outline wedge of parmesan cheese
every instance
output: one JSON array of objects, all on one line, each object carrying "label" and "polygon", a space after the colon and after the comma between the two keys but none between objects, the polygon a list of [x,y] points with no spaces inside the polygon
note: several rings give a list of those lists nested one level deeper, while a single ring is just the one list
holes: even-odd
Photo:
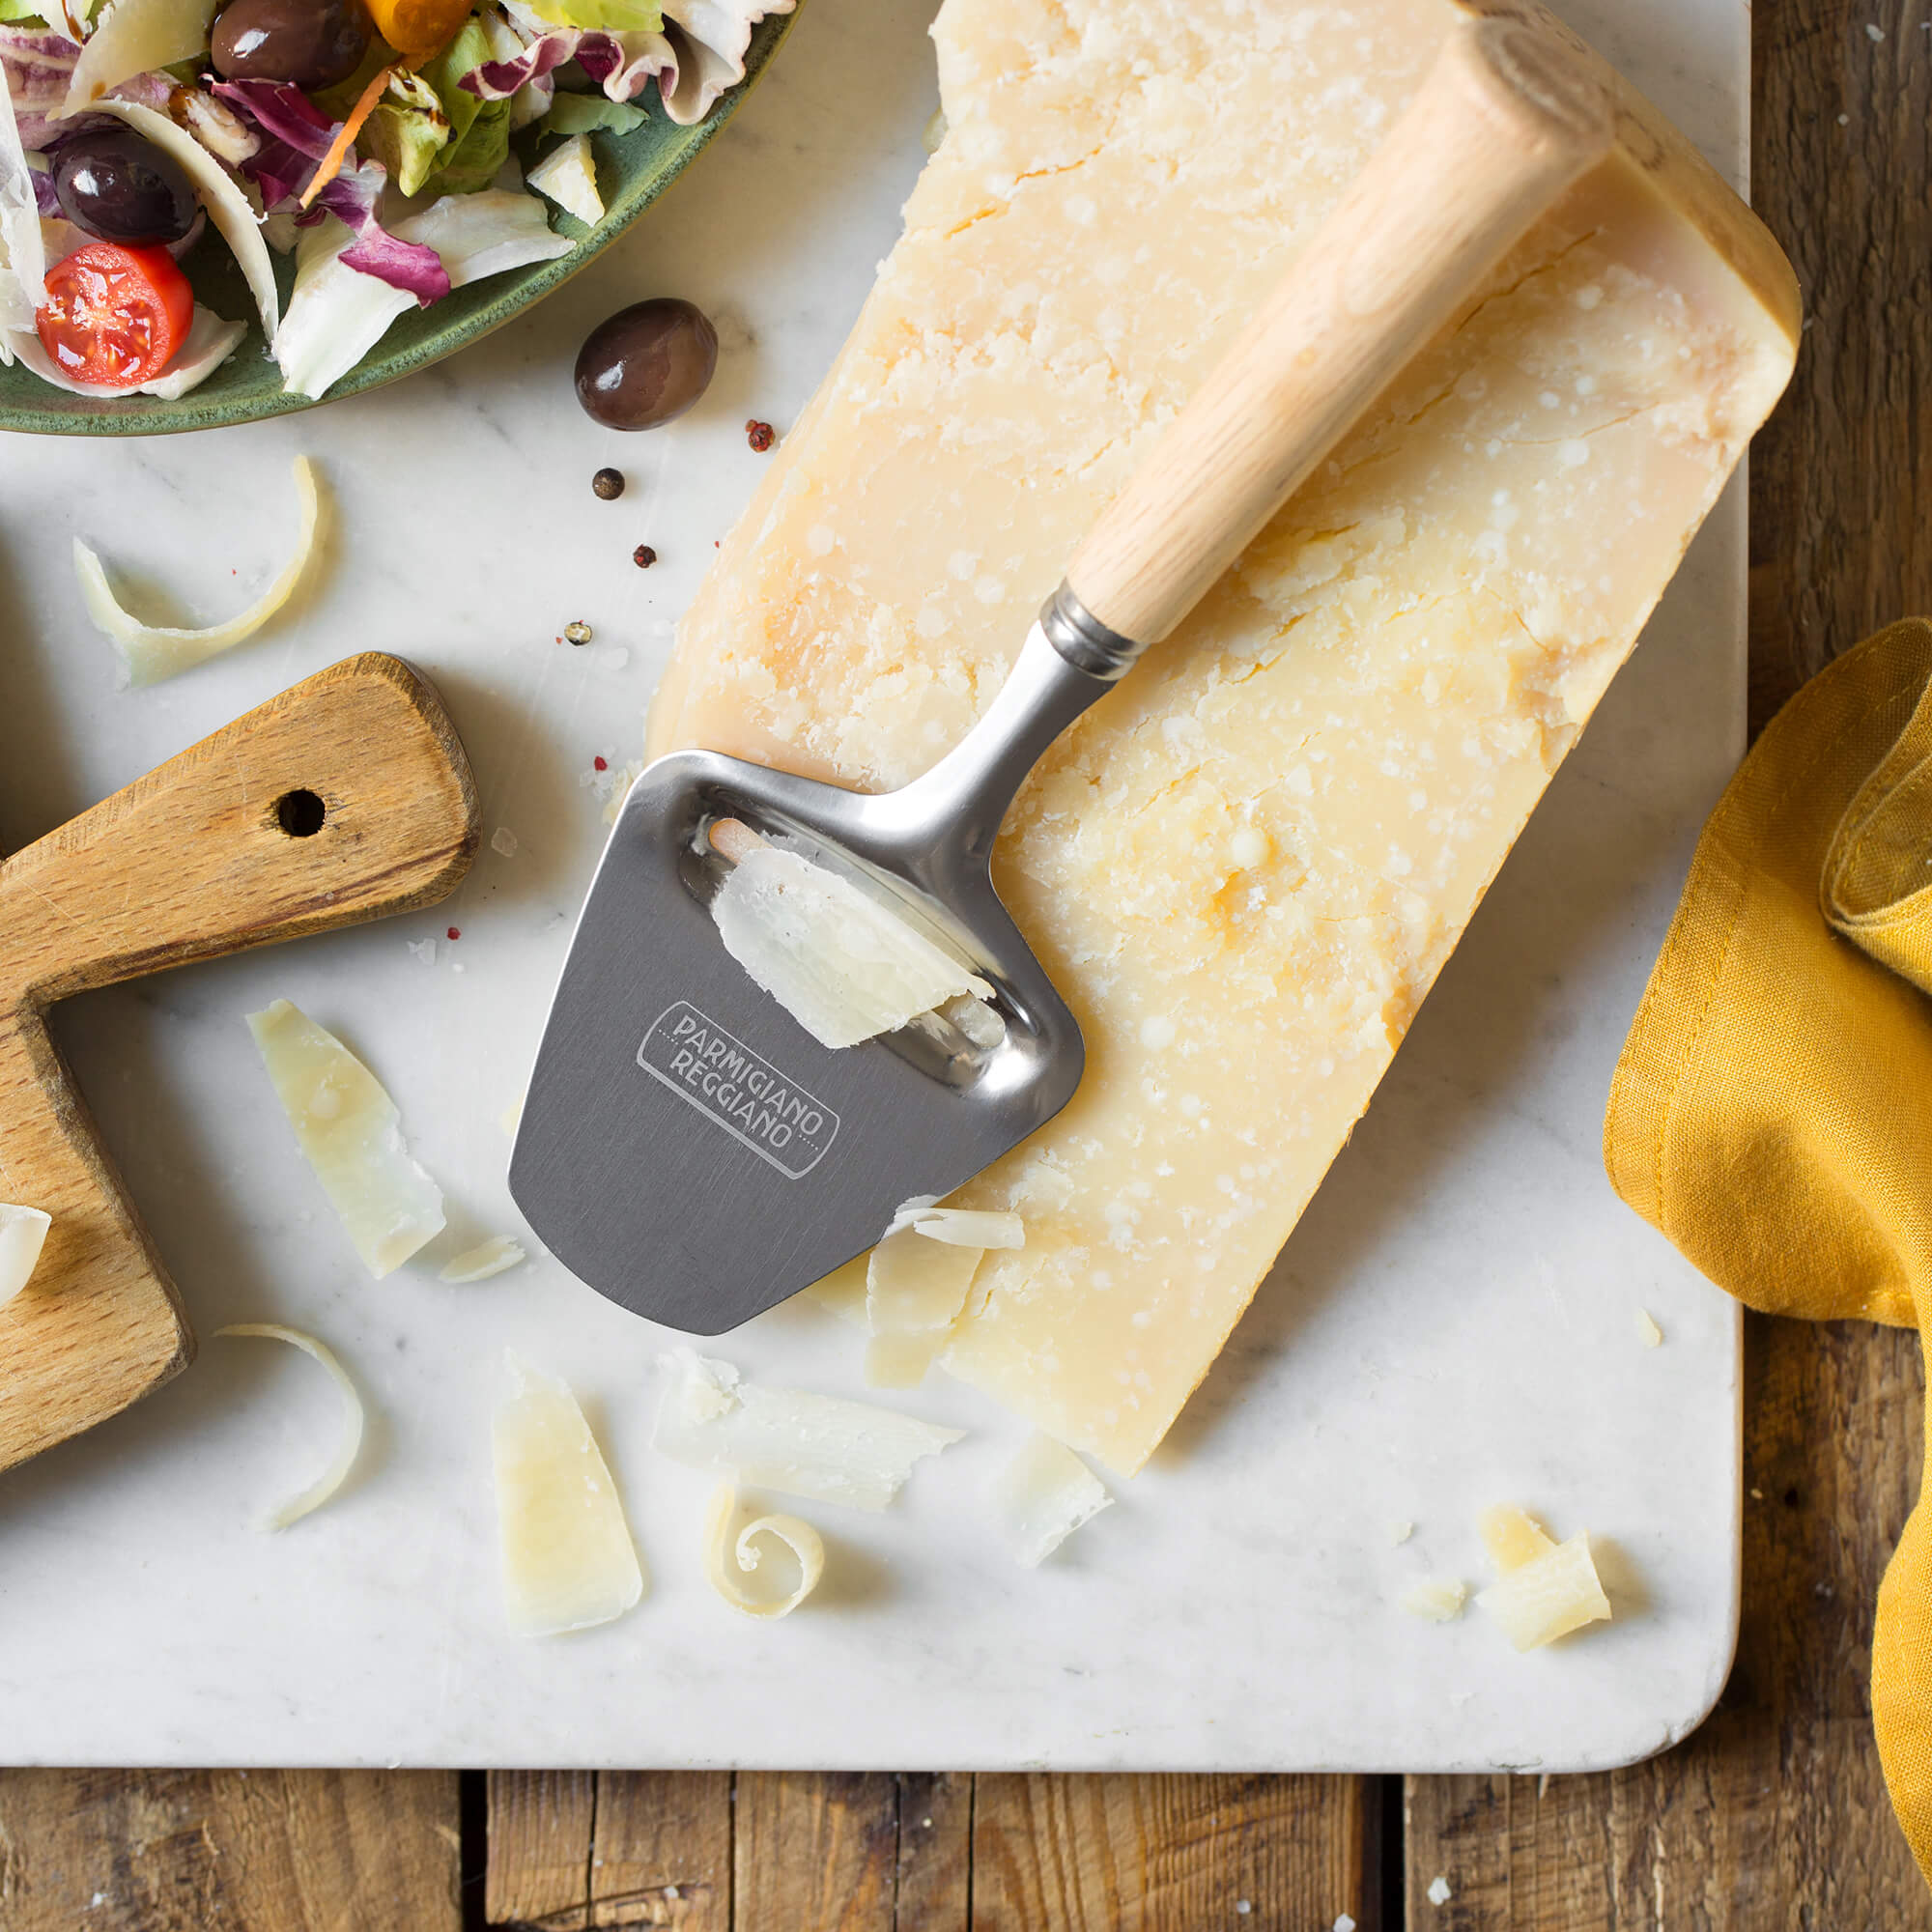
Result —
[{"label": "wedge of parmesan cheese", "polygon": [[670,1378],[659,1411],[653,1446],[675,1462],[731,1476],[740,1483],[874,1512],[891,1503],[917,1463],[962,1438],[962,1432],[939,1427],[867,1403],[743,1382],[734,1367],[681,1349],[668,1357]]},{"label": "wedge of parmesan cheese", "polygon": [[572,1390],[512,1351],[505,1351],[511,1390],[494,1415],[493,1449],[506,1613],[513,1633],[528,1635],[555,1634],[610,1622],[634,1605],[643,1594],[644,1577],[614,1483]]},{"label": "wedge of parmesan cheese", "polygon": [[441,1191],[406,1150],[397,1107],[373,1074],[343,1043],[285,999],[246,1017],[257,1047],[303,1153],[315,1171],[355,1247],[373,1277],[384,1278],[440,1232],[444,1225]]},{"label": "wedge of parmesan cheese", "polygon": [[[1025,1249],[987,1254],[944,1363],[1056,1437],[1128,1472],[1143,1463],[1212,1360],[1374,1091],[1425,993],[1792,367],[1796,284],[1768,234],[1677,135],[1634,95],[1621,104],[1622,149],[1567,196],[1383,396],[1186,623],[1049,752],[1008,816],[993,863],[999,892],[1081,1021],[1089,1063],[1073,1103],[960,1194],[961,1205],[1021,1212]],[[985,709],[1074,546],[1363,164],[1432,62],[1459,10],[1448,0],[1378,0],[1285,10],[1273,0],[947,0],[935,23],[946,135],[907,204],[906,228],[837,364],[786,440],[691,608],[650,721],[649,752],[699,744],[865,790],[899,786],[934,763]]]}]

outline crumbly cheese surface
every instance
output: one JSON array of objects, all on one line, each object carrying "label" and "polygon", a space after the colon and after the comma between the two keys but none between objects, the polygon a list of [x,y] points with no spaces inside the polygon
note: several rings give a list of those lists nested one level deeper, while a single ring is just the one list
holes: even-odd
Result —
[{"label": "crumbly cheese surface", "polygon": [[[1130,1473],[1147,1459],[1215,1355],[1372,1094],[1423,996],[1790,370],[1789,300],[1751,280],[1675,198],[1621,155],[1575,188],[1376,406],[1180,630],[1051,750],[1012,810],[994,862],[999,890],[1080,1019],[1090,1050],[1086,1080],[1065,1112],[954,1199],[1025,1216],[1026,1247],[986,1255],[945,1361],[1058,1438]],[[1272,0],[949,0],[935,26],[948,133],[908,203],[905,231],[838,363],[791,435],[692,609],[651,723],[651,751],[699,743],[870,789],[906,782],[958,739],[989,700],[1073,547],[1399,114],[1456,15],[1448,0],[1296,7]]]}]

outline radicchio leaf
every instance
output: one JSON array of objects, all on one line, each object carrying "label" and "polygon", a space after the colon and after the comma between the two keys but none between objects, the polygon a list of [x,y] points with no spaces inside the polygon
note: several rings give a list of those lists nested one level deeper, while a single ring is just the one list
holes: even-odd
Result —
[{"label": "radicchio leaf", "polygon": [[376,216],[388,174],[381,162],[367,161],[352,171],[347,168],[319,191],[314,206],[336,215],[351,229],[356,239],[340,255],[342,264],[412,295],[423,308],[451,292],[450,277],[435,248],[400,240],[384,229]]}]

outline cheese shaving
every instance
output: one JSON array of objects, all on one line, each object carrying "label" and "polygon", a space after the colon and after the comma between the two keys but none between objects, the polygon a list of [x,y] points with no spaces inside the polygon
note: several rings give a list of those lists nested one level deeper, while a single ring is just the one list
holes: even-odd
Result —
[{"label": "cheese shaving", "polygon": [[986,1249],[1017,1250],[1025,1247],[1025,1226],[1019,1214],[1002,1210],[966,1209],[909,1203],[895,1216],[894,1231],[904,1225],[928,1240],[982,1251]]},{"label": "cheese shaving", "polygon": [[895,912],[842,875],[788,850],[758,842],[741,851],[709,908],[727,951],[754,980],[822,1044],[832,1048],[850,1046],[900,1027],[962,994],[990,1000],[993,989]]},{"label": "cheese shaving", "polygon": [[1499,1573],[1505,1576],[1553,1549],[1557,1546],[1542,1527],[1516,1505],[1497,1505],[1485,1512],[1478,1524],[1487,1554]]},{"label": "cheese shaving", "polygon": [[1499,1624],[1519,1652],[1539,1648],[1593,1621],[1609,1620],[1613,1614],[1594,1564],[1587,1533],[1580,1533],[1559,1546],[1519,1509],[1506,1505],[1487,1512],[1481,1525],[1484,1541],[1502,1577],[1475,1597],[1476,1605]]},{"label": "cheese shaving", "polygon": [[527,185],[592,228],[604,217],[605,207],[596,179],[594,160],[588,134],[577,133],[564,138],[550,154],[528,170],[526,179]]},{"label": "cheese shaving", "polygon": [[37,1266],[52,1218],[43,1209],[0,1203],[0,1306],[10,1301],[26,1287]]},{"label": "cheese shaving", "polygon": [[[751,1617],[773,1620],[789,1614],[815,1590],[824,1570],[824,1547],[817,1530],[794,1516],[776,1514],[759,1516],[733,1530],[740,1514],[736,1492],[727,1482],[715,1492],[708,1511],[704,1533],[705,1571],[712,1587],[735,1609]],[[763,1559],[771,1543],[789,1552],[791,1577],[773,1587]],[[760,1591],[748,1587],[753,1578],[768,1586]]]},{"label": "cheese shaving", "polygon": [[742,1484],[869,1511],[884,1510],[896,1494],[918,1462],[961,1439],[964,1433],[932,1425],[872,1405],[801,1391],[744,1384],[735,1367],[680,1349],[668,1358],[673,1378],[660,1407],[653,1442],[661,1454],[688,1466],[732,1476]]},{"label": "cheese shaving", "polygon": [[1017,1561],[1027,1568],[1037,1567],[1077,1529],[1115,1500],[1071,1449],[1037,1430],[997,1478],[990,1492],[994,1507]]},{"label": "cheese shaving", "polygon": [[201,629],[148,626],[132,616],[116,600],[99,555],[77,536],[73,540],[73,560],[87,612],[95,625],[121,649],[130,683],[141,687],[170,677],[226,650],[253,636],[287,603],[298,585],[316,551],[321,510],[317,472],[307,456],[297,456],[293,467],[300,520],[296,544],[288,562],[256,602],[226,622]]},{"label": "cheese shaving", "polygon": [[505,1352],[512,1391],[496,1411],[493,1428],[493,1451],[506,1611],[512,1632],[524,1635],[556,1634],[611,1622],[640,1601],[645,1579],[613,1481],[576,1398],[564,1383],[544,1374],[511,1350]]},{"label": "cheese shaving", "polygon": [[340,1041],[285,999],[246,1017],[258,1050],[300,1146],[364,1264],[375,1278],[384,1278],[444,1227],[441,1191],[405,1148],[397,1107],[373,1074]]},{"label": "cheese shaving", "polygon": [[80,49],[59,117],[72,116],[100,103],[100,97],[134,77],[203,56],[209,47],[211,25],[217,0],[112,0]]},{"label": "cheese shaving", "polygon": [[1647,1349],[1655,1349],[1662,1343],[1663,1337],[1662,1329],[1648,1310],[1640,1307],[1635,1312],[1635,1327],[1640,1344]]},{"label": "cheese shaving", "polygon": [[862,1368],[863,1379],[868,1388],[901,1390],[919,1387],[939,1352],[950,1330],[933,1333],[916,1333],[872,1335],[867,1341]]},{"label": "cheese shaving", "polygon": [[[132,393],[174,399],[192,391],[229,358],[247,334],[246,324],[227,321],[197,303],[188,334],[160,375],[128,388],[74,382],[46,352],[29,320],[7,339],[12,352],[40,379],[71,394],[105,399],[121,398]],[[88,239],[77,230],[76,247]]]},{"label": "cheese shaving", "polygon": [[923,1231],[915,1227],[888,1234],[871,1251],[867,1267],[867,1316],[872,1335],[945,1333],[957,1318],[983,1252],[981,1247],[948,1244],[923,1238]]},{"label": "cheese shaving", "polygon": [[526,1258],[526,1250],[513,1236],[495,1236],[455,1256],[440,1270],[439,1279],[446,1283],[468,1284],[491,1278],[523,1263]]},{"label": "cheese shaving", "polygon": [[1459,1580],[1446,1580],[1431,1577],[1415,1584],[1406,1591],[1401,1601],[1402,1607],[1411,1615],[1427,1620],[1441,1623],[1455,1620],[1461,1616],[1468,1596],[1466,1585]]},{"label": "cheese shaving", "polygon": [[[25,314],[15,318],[15,326],[31,330],[34,311],[47,302],[44,275],[47,263],[37,195],[4,69],[0,69],[0,243],[12,280],[16,283]],[[13,358],[0,338],[0,356],[9,361]]]},{"label": "cheese shaving", "polygon": [[323,1342],[301,1331],[278,1323],[242,1323],[226,1325],[215,1331],[216,1336],[276,1340],[297,1348],[320,1364],[332,1379],[342,1399],[344,1421],[335,1456],[319,1478],[270,1513],[265,1527],[282,1530],[327,1502],[339,1489],[353,1468],[362,1441],[365,1414],[360,1395],[335,1354]]}]

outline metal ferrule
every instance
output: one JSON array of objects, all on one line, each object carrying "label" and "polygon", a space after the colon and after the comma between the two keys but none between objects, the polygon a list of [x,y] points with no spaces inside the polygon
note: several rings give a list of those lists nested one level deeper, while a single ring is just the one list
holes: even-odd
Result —
[{"label": "metal ferrule", "polygon": [[1064,579],[1042,609],[1039,621],[1046,638],[1070,666],[1105,683],[1120,680],[1148,647],[1110,629],[1086,607]]}]

